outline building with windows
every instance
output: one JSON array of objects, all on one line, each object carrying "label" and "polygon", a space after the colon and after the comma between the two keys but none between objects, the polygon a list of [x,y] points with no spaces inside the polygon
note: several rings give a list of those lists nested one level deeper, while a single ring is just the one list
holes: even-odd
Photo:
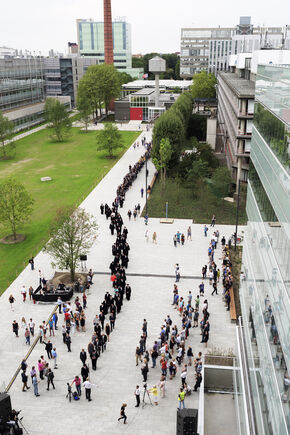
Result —
[{"label": "building with windows", "polygon": [[98,63],[98,59],[95,57],[81,57],[73,55],[66,57],[44,58],[44,64],[45,72],[46,92],[47,96],[56,96],[61,95],[66,96],[70,96],[72,106],[75,107],[76,105],[78,83],[85,73],[88,67]]},{"label": "building with windows", "polygon": [[231,169],[234,180],[238,180],[247,181],[249,166],[249,158],[251,146],[251,138],[254,108],[255,82],[245,77],[246,59],[244,56],[242,68],[237,70],[237,72],[219,72],[217,78],[218,117],[218,129],[217,133],[220,143],[220,150],[225,154],[228,168]]},{"label": "building with windows", "polygon": [[248,223],[244,238],[242,267],[244,276],[241,280],[240,295],[242,314],[238,336],[239,350],[238,369],[235,373],[238,394],[236,398],[239,434],[288,435],[290,428],[289,397],[290,343],[289,333],[290,329],[290,235],[289,231],[290,215],[290,173],[289,169],[290,133],[290,65],[267,65],[258,65],[256,77],[255,103],[251,147],[247,202]]},{"label": "building with windows", "polygon": [[[132,68],[131,32],[131,25],[124,21],[113,21],[112,25],[113,35],[114,66],[121,72],[125,72],[131,75],[132,77],[141,78],[144,72],[142,68]],[[91,56],[96,57],[99,63],[104,63],[104,22],[97,22],[90,19],[77,19],[77,32],[79,55],[89,57]]]},{"label": "building with windows", "polygon": [[[95,56],[99,61],[99,63],[104,63],[104,22],[96,22],[92,20],[87,20],[77,19],[77,31],[79,51],[81,56]],[[112,23],[113,35],[113,40],[114,62],[115,67],[121,70],[132,67],[131,56],[131,25],[124,21],[115,21]]]},{"label": "building with windows", "polygon": [[251,23],[251,17],[240,17],[240,21],[238,25],[234,27],[224,28],[181,28],[181,35],[180,74],[182,78],[191,78],[194,74],[204,70],[216,75],[218,71],[227,71],[229,68],[229,56],[233,54],[246,53],[265,48],[277,49],[290,48],[290,34],[287,34],[287,28],[277,27],[254,27]]}]

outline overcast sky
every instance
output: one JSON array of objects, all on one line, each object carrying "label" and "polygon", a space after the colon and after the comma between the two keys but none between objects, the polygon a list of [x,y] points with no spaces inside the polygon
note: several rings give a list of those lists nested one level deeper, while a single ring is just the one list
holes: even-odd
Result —
[{"label": "overcast sky", "polygon": [[[112,18],[125,17],[132,26],[132,53],[163,52],[171,52],[180,51],[180,28],[189,27],[233,26],[237,24],[240,16],[251,16],[253,25],[282,26],[287,24],[286,20],[290,20],[290,0],[277,0],[269,4],[263,0],[247,0],[236,2],[228,0],[209,0],[205,1],[183,0],[112,0]],[[68,41],[77,42],[76,23],[76,18],[92,18],[96,20],[103,20],[103,0],[21,0],[3,1],[1,5],[0,22],[0,46],[8,46],[14,48],[28,49],[37,53],[47,54],[49,49],[65,52]]]}]

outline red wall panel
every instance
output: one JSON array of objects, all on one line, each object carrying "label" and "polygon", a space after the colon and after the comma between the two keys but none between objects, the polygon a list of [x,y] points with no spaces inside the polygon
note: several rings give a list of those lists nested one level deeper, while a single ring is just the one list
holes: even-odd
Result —
[{"label": "red wall panel", "polygon": [[130,120],[137,120],[142,121],[143,117],[143,109],[141,108],[130,108]]}]

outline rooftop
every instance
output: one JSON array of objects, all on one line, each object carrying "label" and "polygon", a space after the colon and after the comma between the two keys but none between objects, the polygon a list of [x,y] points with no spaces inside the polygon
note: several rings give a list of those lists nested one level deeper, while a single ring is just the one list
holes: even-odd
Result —
[{"label": "rooftop", "polygon": [[232,90],[238,97],[245,97],[254,98],[255,94],[255,82],[242,78],[241,78],[235,73],[219,72],[218,76],[224,80]]},{"label": "rooftop", "polygon": [[[189,86],[191,86],[193,82],[192,80],[171,80],[167,79],[169,80],[159,80],[159,85],[160,89],[173,88],[189,89]],[[122,85],[123,90],[124,89],[129,89],[127,88],[133,89],[154,88],[155,88],[155,80],[136,80]]]}]

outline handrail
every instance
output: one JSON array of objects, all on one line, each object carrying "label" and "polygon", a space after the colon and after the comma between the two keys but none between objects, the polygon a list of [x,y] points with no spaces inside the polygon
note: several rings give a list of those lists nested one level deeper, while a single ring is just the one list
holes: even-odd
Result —
[{"label": "handrail", "polygon": [[[21,369],[21,364],[20,364],[17,369],[9,383],[5,389],[4,393],[8,393],[10,389],[17,377]],[[24,358],[24,361],[26,361],[29,357],[34,349],[38,341],[39,341],[40,335],[37,335],[37,336],[32,344],[29,349],[27,353]],[[47,325],[49,321],[57,310],[58,309],[58,305],[56,305],[53,310],[51,314],[46,322],[46,326]]]}]

